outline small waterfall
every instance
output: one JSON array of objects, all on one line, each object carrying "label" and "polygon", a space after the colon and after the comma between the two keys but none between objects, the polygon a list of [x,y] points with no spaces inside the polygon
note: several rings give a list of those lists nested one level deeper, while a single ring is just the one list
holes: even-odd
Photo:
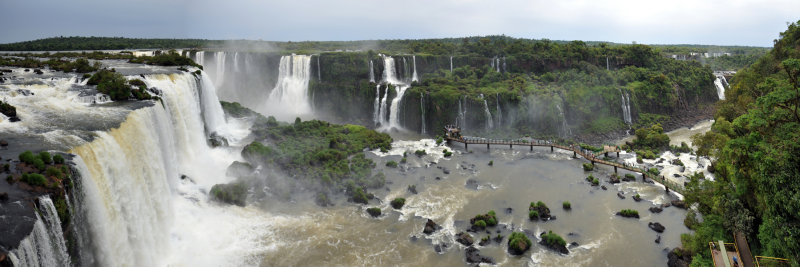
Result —
[{"label": "small waterfall", "polygon": [[499,96],[499,93],[497,93],[496,96],[496,104],[497,122],[497,126],[500,127],[502,126],[502,118],[503,120],[502,113],[500,103],[501,100]]},{"label": "small waterfall", "polygon": [[483,99],[485,116],[486,118],[486,129],[489,130],[494,128],[494,126],[493,122],[492,115],[488,107],[488,105],[487,101],[484,97],[482,93],[479,98]]},{"label": "small waterfall", "polygon": [[239,64],[239,52],[234,52],[234,60],[233,65],[234,63],[234,70],[235,72],[239,72],[240,71]]},{"label": "small waterfall", "polygon": [[224,82],[225,69],[226,61],[226,52],[220,51],[215,53],[216,59],[216,77],[215,75],[216,82],[216,86],[222,86]]},{"label": "small waterfall", "polygon": [[497,73],[498,72],[501,72],[500,67],[500,59],[499,57],[495,57],[496,64],[494,64],[496,68]]},{"label": "small waterfall", "polygon": [[453,56],[450,56],[449,60],[450,62],[450,71],[452,74],[453,70]]},{"label": "small waterfall", "polygon": [[401,123],[400,125],[399,119],[400,103],[405,93],[409,86],[405,85],[399,85],[395,87],[397,93],[396,97],[393,99],[390,107],[389,120],[389,128],[402,128]]},{"label": "small waterfall", "polygon": [[373,62],[371,59],[369,62],[369,78],[371,83],[375,83],[376,82],[375,80],[374,69]]},{"label": "small waterfall", "polygon": [[[395,60],[391,57],[382,55],[384,62],[384,69],[382,82],[387,84],[386,91],[384,98],[381,102],[380,111],[380,116],[383,123],[381,123],[381,128],[385,129],[398,128],[402,128],[399,119],[400,104],[405,93],[405,92],[410,86],[398,78],[395,66]],[[391,85],[394,87],[396,94],[395,98],[393,98],[388,110],[389,114],[389,121],[384,121],[386,111],[386,104],[388,96],[388,91]],[[404,68],[407,69],[406,61],[403,57]]]},{"label": "small waterfall", "polygon": [[425,108],[424,99],[424,95],[421,91],[420,93],[420,103],[421,123],[421,132],[422,134],[426,134]]},{"label": "small waterfall", "polygon": [[38,212],[35,212],[36,220],[32,231],[29,236],[22,240],[17,248],[11,251],[8,255],[14,266],[70,266],[71,262],[66,248],[66,244],[61,227],[61,223],[59,219],[54,205],[50,197],[45,195],[39,198],[39,203]]},{"label": "small waterfall", "polygon": [[381,122],[380,111],[381,110],[380,103],[380,84],[376,84],[376,95],[373,107],[373,121],[375,125],[377,125]]},{"label": "small waterfall", "polygon": [[719,76],[721,77],[722,81],[724,84],[724,86],[729,87],[730,87],[730,86],[726,79],[724,75]]},{"label": "small waterfall", "polygon": [[321,55],[319,56],[317,56],[317,67],[318,81],[321,81],[321,70],[320,59]]},{"label": "small waterfall", "polygon": [[418,78],[416,65],[416,61],[415,56],[412,56],[413,62],[413,69],[412,82],[418,82]]},{"label": "small waterfall", "polygon": [[562,135],[566,137],[568,133],[568,127],[565,115],[560,105],[561,104],[556,104],[556,107],[562,120]]},{"label": "small waterfall", "polygon": [[623,113],[623,119],[626,124],[632,124],[631,112],[630,107],[629,100],[629,96],[620,89],[621,99],[621,105]]},{"label": "small waterfall", "polygon": [[507,72],[507,68],[506,59],[505,57],[501,58],[503,59],[503,72]]},{"label": "small waterfall", "polygon": [[[199,80],[200,78],[200,99],[203,117],[204,117],[206,131],[208,134],[217,133],[224,136],[226,134],[218,133],[228,127],[224,127],[227,123],[224,112],[221,106],[213,83],[209,77],[202,71]],[[235,54],[235,59],[237,54]]]},{"label": "small waterfall", "polygon": [[386,117],[387,107],[387,101],[389,94],[389,89],[390,85],[386,85],[384,96],[381,101],[380,108],[380,114],[379,112],[381,126],[382,125],[383,126],[387,125]]},{"label": "small waterfall", "polygon": [[205,55],[205,51],[197,51],[195,55],[195,59],[196,63],[197,63],[205,68],[205,61],[204,63]]},{"label": "small waterfall", "polygon": [[296,116],[312,114],[308,89],[310,77],[310,64],[311,56],[305,55],[293,55],[289,56],[282,56],[280,61],[278,81],[269,96],[266,107],[269,114],[275,115],[279,120],[288,121],[292,121]]},{"label": "small waterfall", "polygon": [[717,90],[717,92],[719,100],[725,100],[725,88],[722,82],[722,80],[725,78],[721,75],[718,75],[714,81],[714,84]]}]

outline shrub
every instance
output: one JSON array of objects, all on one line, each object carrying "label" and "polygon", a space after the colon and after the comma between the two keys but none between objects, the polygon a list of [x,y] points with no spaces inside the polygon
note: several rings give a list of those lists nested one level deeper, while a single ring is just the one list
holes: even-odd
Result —
[{"label": "shrub", "polygon": [[487,164],[490,166],[493,166],[493,160],[489,160],[491,161]]},{"label": "shrub", "polygon": [[475,227],[484,228],[488,225],[487,224],[484,220],[479,220],[477,221],[473,224]]},{"label": "shrub", "polygon": [[532,243],[530,239],[523,233],[519,232],[513,232],[509,237],[508,245],[509,247],[509,253],[515,255],[519,255],[530,249]]},{"label": "shrub", "polygon": [[452,152],[447,150],[446,148],[444,151],[444,157],[451,157],[453,153]]},{"label": "shrub", "polygon": [[65,159],[59,154],[55,154],[53,157],[53,162],[56,164],[63,164],[65,163]]},{"label": "shrub", "polygon": [[481,221],[485,224],[484,225],[479,227],[484,227],[489,226],[489,227],[497,225],[497,221],[496,214],[493,210],[490,210],[487,214],[479,215],[477,215],[470,220],[470,221],[473,225],[478,226],[477,222]]},{"label": "shrub", "polygon": [[404,205],[406,200],[403,198],[396,198],[391,201],[391,206],[395,209],[401,209]]},{"label": "shrub", "polygon": [[583,163],[583,170],[586,171],[592,171],[594,167],[595,166],[589,163]]},{"label": "shrub", "polygon": [[566,245],[566,241],[561,237],[557,234],[556,234],[551,231],[550,231],[542,236],[542,240],[546,245],[551,246],[562,246],[562,247]]},{"label": "shrub", "polygon": [[387,167],[396,168],[398,165],[398,163],[394,161],[389,161],[385,163]]},{"label": "shrub", "polygon": [[599,185],[599,180],[595,177],[592,175],[590,175],[585,179],[589,182],[594,186]]},{"label": "shrub", "polygon": [[619,212],[616,214],[625,217],[632,217],[639,218],[639,216],[638,211],[630,209],[624,209]]},{"label": "shrub", "polygon": [[44,171],[45,169],[45,164],[43,160],[39,158],[36,158],[33,163],[34,167],[40,171]]},{"label": "shrub", "polygon": [[211,199],[225,203],[238,205],[239,206],[245,206],[245,203],[247,195],[247,188],[245,184],[238,182],[226,184],[217,184],[212,187],[210,191]]},{"label": "shrub", "polygon": [[37,157],[30,151],[25,151],[19,155],[19,160],[24,163],[29,164],[33,164],[35,159],[37,159]]},{"label": "shrub", "polygon": [[629,174],[625,174],[625,179],[622,180],[629,181],[634,181],[635,179],[635,175],[628,173]]},{"label": "shrub", "polygon": [[377,217],[381,215],[382,213],[381,209],[376,207],[372,207],[367,209],[367,213],[371,215],[373,217]]},{"label": "shrub", "polygon": [[39,158],[46,164],[50,164],[54,161],[53,160],[50,153],[46,151],[43,151],[39,153]]},{"label": "shrub", "polygon": [[571,208],[571,203],[568,201],[564,201],[562,204],[563,209],[568,210],[572,209]]},{"label": "shrub", "polygon": [[405,157],[403,157],[400,162],[400,163],[404,164],[407,163],[407,158]]},{"label": "shrub", "polygon": [[126,78],[122,75],[114,71],[104,70],[100,70],[90,77],[86,84],[91,85],[96,85],[99,92],[109,95],[111,99],[116,101],[121,100],[127,100],[131,94],[131,88]]},{"label": "shrub", "polygon": [[427,154],[425,150],[417,150],[413,153],[419,157],[421,157]]},{"label": "shrub", "polygon": [[532,211],[529,211],[529,219],[532,220],[537,220],[539,218],[539,214],[538,211],[534,210],[530,210]]},{"label": "shrub", "polygon": [[359,187],[356,187],[352,194],[353,201],[356,203],[367,204],[368,202],[368,197],[363,188]]},{"label": "shrub", "polygon": [[52,167],[47,167],[46,171],[46,175],[51,177],[55,177],[56,178],[61,179],[63,174],[58,168]]},{"label": "shrub", "polygon": [[21,180],[26,183],[33,186],[43,186],[45,185],[47,181],[45,177],[43,175],[34,173],[30,173],[28,174],[23,174]]}]

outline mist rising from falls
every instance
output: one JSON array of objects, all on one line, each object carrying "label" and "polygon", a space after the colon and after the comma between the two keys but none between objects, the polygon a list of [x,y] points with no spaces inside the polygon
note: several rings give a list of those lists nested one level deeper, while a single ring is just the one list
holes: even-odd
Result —
[{"label": "mist rising from falls", "polygon": [[225,74],[226,56],[226,52],[221,51],[215,53],[216,59],[216,86],[221,86],[223,83],[225,79]]},{"label": "mist rising from falls", "polygon": [[63,233],[61,229],[61,223],[58,217],[55,206],[49,196],[46,195],[38,198],[40,215],[39,212],[35,212],[36,220],[32,231],[29,236],[22,240],[17,248],[8,254],[14,266],[70,266],[71,262],[67,251],[66,244]]},{"label": "mist rising from falls", "polygon": [[310,77],[310,64],[311,56],[304,55],[281,56],[278,80],[274,88],[270,94],[265,107],[266,114],[273,115],[279,120],[288,121],[293,121],[295,117],[302,116],[308,116],[312,114],[310,99],[308,88]]},{"label": "mist rising from falls", "polygon": [[457,126],[463,131],[468,128],[467,127],[467,96],[464,96],[462,102],[462,98],[458,98],[458,107]]},{"label": "mist rising from falls", "polygon": [[568,133],[571,134],[571,130],[569,130],[566,119],[565,115],[562,108],[560,104],[556,104],[556,107],[559,113],[560,118],[561,116],[562,126],[562,136],[564,137],[568,136]]}]

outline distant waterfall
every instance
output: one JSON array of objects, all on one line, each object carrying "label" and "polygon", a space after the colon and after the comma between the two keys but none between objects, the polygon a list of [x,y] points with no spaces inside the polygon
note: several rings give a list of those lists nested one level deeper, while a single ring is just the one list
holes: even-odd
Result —
[{"label": "distant waterfall", "polygon": [[[403,80],[407,81],[407,78],[402,79],[398,78],[397,71],[395,67],[395,59],[389,56],[382,55],[384,62],[384,69],[382,83],[387,84],[385,95],[381,102],[379,115],[382,121],[381,128],[385,129],[398,128],[398,129],[403,128],[399,120],[399,116],[401,103],[406,90],[411,87]],[[389,121],[383,121],[387,110],[386,104],[388,96],[388,91],[392,86],[397,94],[392,100],[388,112]],[[403,57],[403,68],[407,69],[406,61]]]},{"label": "distant waterfall", "polygon": [[369,78],[371,83],[375,83],[376,82],[375,80],[374,69],[373,62],[371,59],[369,62]]},{"label": "distant waterfall", "polygon": [[389,94],[389,85],[386,85],[386,89],[379,108],[379,121],[383,127],[387,124],[386,118],[387,108],[387,101]]},{"label": "distant waterfall", "polygon": [[380,84],[376,84],[376,95],[373,107],[373,121],[375,125],[376,125],[380,123],[382,119],[380,116],[380,109],[381,111],[380,104]]},{"label": "distant waterfall", "polygon": [[426,122],[424,98],[424,95],[421,91],[420,93],[420,103],[421,123],[421,132],[422,134],[426,134]]},{"label": "distant waterfall", "polygon": [[200,79],[200,99],[203,117],[204,117],[206,130],[209,134],[216,133],[225,136],[226,134],[219,132],[225,130],[226,120],[224,112],[220,104],[219,99],[216,93],[216,89],[211,80],[204,72],[201,72]]},{"label": "distant waterfall", "polygon": [[280,61],[278,81],[269,96],[266,108],[269,114],[274,115],[281,120],[286,121],[293,121],[294,118],[301,115],[308,115],[312,113],[308,88],[310,77],[310,64],[311,56],[305,55],[293,55],[289,56],[282,56]]},{"label": "distant waterfall", "polygon": [[318,81],[321,81],[321,72],[320,57],[322,56],[317,56],[317,67]]},{"label": "distant waterfall", "polygon": [[630,97],[625,93],[621,90],[620,89],[621,101],[621,106],[623,113],[623,119],[626,124],[632,124],[631,112],[630,107]]},{"label": "distant waterfall", "polygon": [[205,67],[204,65],[205,61],[204,63],[205,55],[204,57],[205,51],[197,51],[195,55],[195,61],[200,65]]},{"label": "distant waterfall", "polygon": [[503,120],[500,104],[501,98],[500,100],[499,93],[497,93],[496,96],[496,104],[497,122],[497,126],[500,127],[502,126],[502,118]]},{"label": "distant waterfall", "polygon": [[463,98],[463,104],[462,102],[462,98],[458,98],[458,107],[457,126],[461,128],[463,130],[462,131],[467,128],[467,97],[466,94]]},{"label": "distant waterfall", "polygon": [[482,93],[480,96],[482,100],[483,98],[485,116],[486,120],[486,129],[489,130],[494,128],[494,126],[493,122],[492,115],[488,107],[488,105],[487,101],[484,97]]},{"label": "distant waterfall", "polygon": [[8,255],[14,266],[70,266],[71,262],[67,251],[63,233],[61,229],[61,223],[59,219],[54,205],[50,197],[45,195],[39,198],[39,212],[34,212],[36,219],[32,231],[29,236],[22,240],[17,248],[11,251]]},{"label": "distant waterfall", "polygon": [[413,62],[413,69],[412,82],[418,82],[418,77],[417,72],[416,61],[415,56],[412,56]]},{"label": "distant waterfall", "polygon": [[215,53],[216,59],[216,77],[215,75],[216,86],[222,86],[224,82],[225,71],[226,59],[226,52],[220,51]]},{"label": "distant waterfall", "polygon": [[234,66],[234,70],[235,72],[239,72],[240,71],[239,62],[239,52],[234,52],[234,60],[233,64]]},{"label": "distant waterfall", "polygon": [[717,75],[715,81],[714,79],[714,84],[717,90],[717,92],[719,100],[725,100],[725,87],[723,83],[724,79],[726,84],[727,82],[724,76],[720,75]]},{"label": "distant waterfall", "polygon": [[450,62],[450,71],[452,74],[453,70],[453,56],[450,56],[449,60]]},{"label": "distant waterfall", "polygon": [[409,86],[405,85],[399,85],[394,88],[397,92],[397,96],[393,99],[390,107],[389,122],[389,127],[398,128],[403,128],[400,124],[399,119],[400,103],[405,93]]},{"label": "distant waterfall", "polygon": [[507,72],[507,68],[506,59],[505,57],[502,58],[503,60],[502,59],[503,63],[503,72]]},{"label": "distant waterfall", "polygon": [[556,104],[556,107],[558,111],[562,121],[562,136],[565,136],[565,138],[568,134],[568,127],[565,115],[563,111],[563,110],[559,104]]}]

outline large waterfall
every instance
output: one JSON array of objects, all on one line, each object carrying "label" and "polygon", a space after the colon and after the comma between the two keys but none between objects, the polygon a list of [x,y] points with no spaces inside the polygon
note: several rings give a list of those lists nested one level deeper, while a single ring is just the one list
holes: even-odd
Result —
[{"label": "large waterfall", "polygon": [[280,120],[287,121],[293,121],[295,117],[311,115],[312,111],[308,88],[310,76],[310,64],[311,56],[305,55],[292,55],[290,56],[283,56],[280,61],[278,81],[269,96],[265,109],[269,115],[273,115]]},{"label": "large waterfall", "polygon": [[209,133],[216,133],[224,135],[227,133],[222,133],[219,131],[224,131],[226,122],[225,116],[221,106],[219,103],[219,98],[217,97],[213,83],[208,76],[203,73],[200,76],[200,97],[202,108],[202,113],[204,118],[206,131]]},{"label": "large waterfall", "polygon": [[29,236],[22,240],[17,249],[10,252],[9,256],[14,266],[70,266],[71,262],[67,253],[66,244],[63,233],[61,229],[61,223],[56,211],[56,209],[50,197],[45,195],[39,198],[39,209],[41,217],[38,212],[34,212],[36,217],[32,232]]},{"label": "large waterfall", "polygon": [[727,85],[727,81],[723,75],[716,75],[714,82],[715,87],[716,87],[719,100],[725,100],[725,85],[723,84],[723,80]]},{"label": "large waterfall", "polygon": [[[410,86],[406,83],[407,79],[399,79],[397,73],[395,66],[395,59],[389,56],[382,55],[384,62],[384,71],[382,75],[382,83],[386,83],[386,91],[383,98],[380,101],[377,112],[379,120],[375,121],[380,123],[382,129],[386,130],[394,128],[399,129],[403,128],[399,120],[400,106],[402,100],[405,93]],[[386,119],[388,91],[391,88],[395,88],[396,95],[392,100],[388,108],[388,122]],[[379,89],[376,98],[376,103],[380,96]]]}]

